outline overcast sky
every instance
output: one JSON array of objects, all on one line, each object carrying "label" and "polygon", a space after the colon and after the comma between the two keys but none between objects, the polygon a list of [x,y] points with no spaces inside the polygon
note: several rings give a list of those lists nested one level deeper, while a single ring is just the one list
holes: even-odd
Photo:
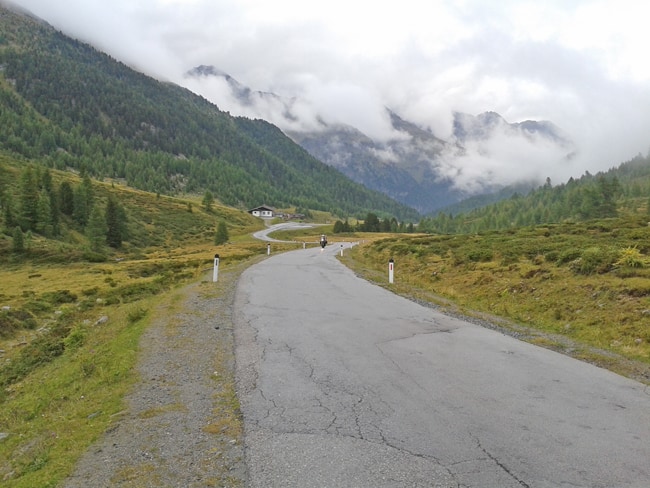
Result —
[{"label": "overcast sky", "polygon": [[[450,136],[452,110],[476,115],[485,111],[497,111],[511,123],[529,119],[553,121],[577,142],[580,156],[571,162],[545,161],[543,153],[531,156],[528,166],[546,166],[555,184],[569,177],[610,168],[650,149],[650,64],[647,52],[650,45],[650,2],[639,0],[456,0],[332,0],[320,2],[293,0],[13,0],[66,33],[90,43],[127,64],[159,78],[187,85],[183,73],[198,65],[213,65],[255,90],[273,92],[286,97],[298,96],[330,121],[350,123],[374,137],[387,137],[388,128],[382,107],[387,106],[409,120],[429,128],[442,138]],[[507,180],[514,164],[482,160],[478,172],[486,170]],[[214,87],[205,86],[202,93],[224,109],[236,114],[239,109]],[[507,147],[502,158],[512,157],[512,147]]]}]

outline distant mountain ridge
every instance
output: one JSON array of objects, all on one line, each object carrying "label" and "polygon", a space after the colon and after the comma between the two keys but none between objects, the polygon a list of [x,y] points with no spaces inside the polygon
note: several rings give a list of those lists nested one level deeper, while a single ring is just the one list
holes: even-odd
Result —
[{"label": "distant mountain ridge", "polygon": [[[385,141],[374,140],[357,128],[348,125],[327,123],[321,118],[317,118],[317,125],[314,129],[294,128],[300,117],[295,109],[297,99],[284,98],[272,93],[252,90],[213,66],[199,66],[187,72],[186,76],[192,78],[222,78],[230,88],[232,94],[241,105],[250,108],[261,102],[274,109],[275,122],[291,138],[316,158],[337,169],[353,180],[389,196],[426,214],[455,203],[472,194],[456,186],[453,176],[443,170],[449,160],[466,157],[471,150],[490,155],[489,141],[498,135],[532,141],[540,140],[563,151],[568,159],[576,149],[569,136],[552,122],[530,120],[510,124],[496,112],[486,112],[476,116],[457,112],[453,114],[453,136],[446,140],[438,137],[431,131],[405,119],[390,109],[386,109],[391,125],[398,137]],[[504,185],[487,181],[479,182],[484,193],[501,191]],[[513,182],[520,189],[523,182],[533,187],[542,181]]]},{"label": "distant mountain ridge", "polygon": [[461,142],[482,140],[487,139],[497,130],[504,129],[520,135],[527,136],[539,135],[557,144],[566,146],[568,148],[573,145],[568,135],[564,134],[562,130],[550,121],[540,121],[528,120],[516,123],[508,123],[502,116],[495,112],[485,112],[475,116],[458,112],[454,112],[453,133],[457,141]]}]

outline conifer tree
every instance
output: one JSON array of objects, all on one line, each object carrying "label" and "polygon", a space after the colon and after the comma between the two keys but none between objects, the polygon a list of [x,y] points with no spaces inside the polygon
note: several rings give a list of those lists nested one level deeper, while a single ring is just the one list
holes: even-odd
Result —
[{"label": "conifer tree", "polygon": [[50,198],[46,191],[41,191],[39,195],[37,210],[38,216],[35,229],[38,233],[49,237],[53,235],[52,210],[50,203]]},{"label": "conifer tree", "polygon": [[14,252],[20,253],[24,252],[25,248],[24,237],[22,230],[20,226],[16,226],[13,233],[13,248],[12,246]]},{"label": "conifer tree", "polygon": [[209,191],[206,191],[203,198],[202,203],[208,213],[212,211],[212,207],[214,203],[214,197],[212,193],[208,190]]},{"label": "conifer tree", "polygon": [[59,190],[59,201],[61,213],[65,215],[72,216],[74,209],[74,194],[72,186],[67,180],[61,183]]},{"label": "conifer tree", "polygon": [[54,188],[52,188],[48,195],[50,206],[50,220],[52,227],[52,236],[59,236],[61,232],[60,225],[60,213],[59,200],[58,195]]},{"label": "conifer tree", "polygon": [[11,194],[9,192],[5,193],[2,203],[3,207],[4,226],[8,231],[13,228],[18,224],[15,213],[13,200]]},{"label": "conifer tree", "polygon": [[74,187],[73,200],[74,203],[72,216],[75,221],[82,227],[86,225],[88,221],[89,214],[89,210],[87,207],[87,200],[85,197],[83,188],[80,186]]},{"label": "conifer tree", "polygon": [[106,227],[105,218],[101,210],[98,206],[92,208],[85,231],[86,237],[88,238],[91,250],[95,252],[101,252],[106,241]]},{"label": "conifer tree", "polygon": [[229,235],[225,221],[220,221],[218,225],[215,237],[215,245],[221,245],[227,243],[229,239]]},{"label": "conifer tree", "polygon": [[20,212],[19,223],[24,230],[35,230],[38,220],[38,209],[39,193],[38,184],[32,166],[27,166],[21,174],[20,185]]},{"label": "conifer tree", "polygon": [[117,200],[113,195],[109,195],[109,196],[106,208],[106,241],[109,246],[115,248],[120,248],[122,244],[123,240],[126,236],[126,216],[123,208],[119,204]]}]

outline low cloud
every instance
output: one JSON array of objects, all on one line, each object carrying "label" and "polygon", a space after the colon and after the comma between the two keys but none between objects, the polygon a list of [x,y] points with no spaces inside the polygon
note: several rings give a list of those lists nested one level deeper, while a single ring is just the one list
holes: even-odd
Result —
[{"label": "low cloud", "polygon": [[[14,0],[68,34],[92,44],[120,60],[155,77],[187,86],[235,115],[264,118],[288,131],[322,130],[323,124],[349,124],[380,142],[404,136],[392,130],[385,108],[449,141],[452,135],[453,111],[474,114],[495,110],[512,123],[529,119],[550,120],[567,132],[577,146],[577,154],[570,162],[543,145],[501,136],[487,146],[467,147],[464,154],[446,154],[443,175],[455,177],[457,186],[469,189],[482,186],[483,181],[507,184],[516,176],[550,176],[554,182],[610,168],[650,148],[650,69],[643,50],[650,42],[645,3],[632,0],[622,0],[614,9],[607,2],[550,0],[546,2],[435,1],[403,0],[398,6],[375,2],[333,0],[324,5],[297,1],[219,0],[115,0],[109,3],[102,0]],[[288,110],[283,101],[253,96],[250,104],[241,104],[223,83],[213,80],[189,80],[183,76],[186,71],[201,64],[217,66],[254,90],[277,93],[284,100],[292,100]]]},{"label": "low cloud", "polygon": [[562,173],[566,174],[571,172],[573,155],[570,147],[559,145],[540,135],[524,135],[509,129],[501,128],[492,133],[489,139],[465,142],[462,149],[456,148],[445,151],[438,162],[437,171],[442,179],[452,181],[454,188],[468,195],[481,194],[505,186],[523,182],[540,183],[548,177]]}]

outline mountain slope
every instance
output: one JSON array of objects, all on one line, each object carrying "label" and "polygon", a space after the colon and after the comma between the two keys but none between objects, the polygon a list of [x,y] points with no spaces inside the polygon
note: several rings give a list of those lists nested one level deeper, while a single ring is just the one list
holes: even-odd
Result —
[{"label": "mountain slope", "polygon": [[[272,93],[252,90],[213,66],[199,66],[186,73],[186,79],[196,82],[198,92],[214,83],[220,96],[230,93],[229,105],[235,104],[243,111],[250,114],[255,113],[277,124],[290,137],[318,159],[336,168],[353,180],[379,191],[424,213],[440,209],[477,193],[494,193],[509,185],[526,185],[530,188],[543,182],[538,178],[524,177],[502,181],[490,169],[510,164],[517,167],[519,161],[512,161],[512,151],[503,148],[518,147],[520,160],[524,160],[528,151],[540,153],[540,161],[553,161],[570,156],[575,150],[569,137],[551,122],[532,120],[511,124],[493,111],[474,116],[460,113],[453,114],[452,136],[446,140],[438,137],[430,130],[404,119],[386,107],[386,119],[390,124],[391,135],[388,139],[376,140],[357,128],[345,124],[329,122],[313,111],[306,101],[294,98],[284,98]],[[478,166],[488,168],[479,174],[468,172],[468,168]]]},{"label": "mountain slope", "polygon": [[159,193],[202,192],[208,189],[225,204],[248,208],[263,203],[279,207],[296,206],[332,211],[340,215],[365,215],[369,210],[412,220],[417,219],[417,212],[379,193],[352,182],[342,174],[321,163],[299,148],[279,131],[272,131],[263,139],[252,138],[241,126],[261,123],[239,121],[206,100],[179,86],[160,82],[135,71],[87,45],[69,38],[43,22],[0,5],[0,102],[2,106],[0,148],[44,163],[59,169],[87,169],[93,176],[125,179],[132,186]]}]

